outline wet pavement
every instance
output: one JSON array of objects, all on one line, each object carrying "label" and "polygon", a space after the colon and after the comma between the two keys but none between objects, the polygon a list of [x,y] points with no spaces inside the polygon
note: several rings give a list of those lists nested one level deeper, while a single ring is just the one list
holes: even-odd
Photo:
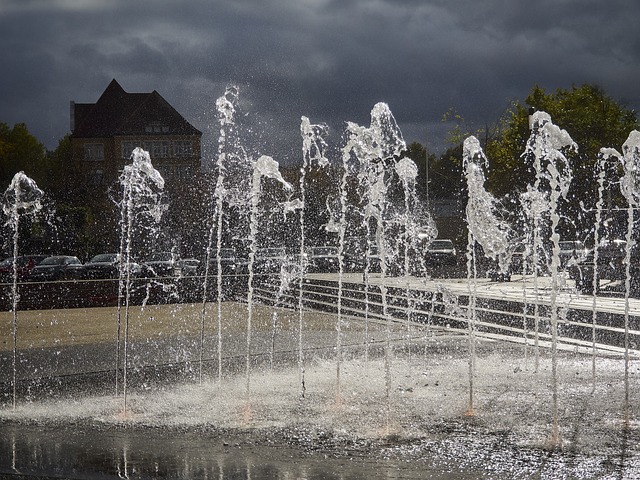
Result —
[{"label": "wet pavement", "polygon": [[[338,395],[335,359],[309,358],[305,371],[305,397],[300,397],[300,373],[295,366],[256,367],[250,378],[249,394],[245,373],[226,375],[221,382],[208,376],[203,383],[191,380],[131,385],[126,413],[121,395],[80,393],[21,401],[15,410],[5,406],[0,412],[0,472],[5,475],[36,475],[60,478],[195,478],[246,479],[291,478],[510,478],[640,478],[639,384],[640,367],[631,365],[629,390],[624,391],[624,361],[619,358],[598,358],[595,385],[591,373],[591,357],[562,351],[558,359],[558,438],[553,436],[551,359],[546,351],[524,353],[519,346],[479,340],[476,350],[472,415],[470,409],[469,345],[464,337],[434,334],[425,340],[414,339],[412,348],[396,342],[390,368],[392,386],[387,394],[384,352],[371,350],[369,360],[348,353],[341,365],[340,391]],[[625,407],[625,396],[633,400]]]},{"label": "wet pavement", "polygon": [[295,439],[288,445],[282,437],[266,436],[262,433],[206,432],[191,432],[164,430],[133,431],[79,427],[73,428],[60,428],[24,426],[7,426],[0,441],[4,461],[0,465],[0,476],[10,478],[60,478],[97,479],[105,478],[236,479],[270,480],[275,479],[358,479],[365,478],[410,479],[480,478],[479,472],[452,465],[438,465],[428,453],[410,462],[402,459],[385,458],[380,447],[353,447],[337,451],[333,449],[323,452],[321,446],[315,451],[296,445]]},{"label": "wet pavement", "polygon": [[[202,382],[198,381],[201,319],[199,305],[152,306],[131,315],[129,391],[125,408],[122,393],[115,393],[115,317],[113,309],[84,309],[20,312],[18,378],[21,382],[15,410],[11,405],[11,345],[4,330],[0,347],[0,477],[17,478],[286,478],[407,478],[640,478],[640,364],[612,352],[592,356],[579,349],[560,351],[554,359],[546,349],[477,337],[472,356],[467,336],[428,325],[410,325],[342,318],[340,353],[338,357],[336,316],[326,313],[304,313],[303,368],[298,363],[298,312],[256,305],[252,339],[253,354],[246,371],[246,305],[228,303],[223,314],[223,376],[218,379],[216,307],[211,304],[204,343],[206,350]],[[499,287],[518,293],[518,285]]]}]

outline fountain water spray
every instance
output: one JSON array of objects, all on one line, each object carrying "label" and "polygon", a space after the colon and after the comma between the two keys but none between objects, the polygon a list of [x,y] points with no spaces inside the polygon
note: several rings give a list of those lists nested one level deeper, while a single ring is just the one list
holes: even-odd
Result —
[{"label": "fountain water spray", "polygon": [[470,381],[469,414],[473,414],[475,361],[476,292],[477,286],[476,243],[481,245],[485,255],[497,263],[500,272],[504,274],[508,271],[511,258],[511,251],[509,247],[514,235],[511,227],[502,217],[498,201],[484,188],[485,178],[483,169],[488,167],[488,161],[476,137],[472,136],[463,141],[463,167],[468,189],[468,201],[466,209],[466,217],[469,235],[467,254],[467,277],[469,281],[469,299],[468,318],[470,352],[469,367],[470,371],[469,375]]},{"label": "fountain water spray", "polygon": [[[577,146],[566,131],[561,129],[552,123],[549,115],[545,112],[534,112],[532,131],[524,155],[533,159],[536,176],[535,188],[539,193],[543,187],[549,190],[548,202],[544,206],[543,211],[549,215],[551,224],[550,237],[552,243],[551,274],[552,282],[550,300],[550,315],[552,342],[552,373],[553,421],[551,442],[554,447],[559,444],[558,417],[557,366],[558,311],[557,304],[559,257],[559,236],[557,229],[559,221],[558,207],[560,199],[566,199],[572,176],[572,172],[568,160],[561,150],[568,149],[573,149],[577,150]],[[539,230],[542,217],[536,214],[534,226],[534,236],[540,241]],[[539,245],[534,241],[534,259]],[[533,269],[537,269],[536,263]]]},{"label": "fountain water spray", "polygon": [[[406,146],[401,133],[387,104],[378,102],[372,110],[370,127],[361,127],[353,123],[347,125],[347,141],[343,149],[343,163],[345,170],[352,159],[356,160],[358,167],[358,182],[363,190],[364,220],[368,230],[371,221],[375,221],[375,243],[379,257],[382,279],[387,275],[387,245],[385,237],[385,224],[387,220],[387,192],[394,166]],[[388,314],[387,289],[383,281],[380,286],[382,302],[382,316],[387,319],[386,328],[385,361],[385,376],[387,415],[388,421],[391,386],[391,320]]]},{"label": "fountain water spray", "polygon": [[[406,320],[402,311],[402,294],[394,294],[404,286],[403,279],[385,278],[392,266],[390,259],[392,250],[400,251],[404,241],[404,269],[406,278],[409,272],[410,233],[417,222],[416,217],[410,218],[413,186],[416,174],[415,164],[401,157],[402,140],[385,105],[377,105],[372,112],[371,126],[361,127],[351,123],[347,129],[347,143],[342,152],[342,178],[339,199],[328,199],[326,204],[335,208],[327,227],[339,236],[340,257],[345,256],[345,236],[351,227],[359,232],[366,230],[376,233],[373,243],[367,236],[368,251],[369,247],[378,247],[383,285],[379,288],[382,300],[371,301],[371,309],[376,309],[376,317],[386,324],[386,338],[380,338],[384,345],[384,379],[360,375],[360,361],[357,357],[351,364],[338,355],[338,371],[342,368],[345,379],[353,366],[355,375],[351,376],[353,390],[348,398],[354,409],[340,411],[335,417],[326,409],[326,399],[332,393],[332,365],[326,366],[318,352],[318,369],[305,366],[305,356],[326,347],[326,338],[333,340],[333,324],[328,312],[318,312],[319,322],[329,322],[319,326],[319,343],[303,351],[304,317],[302,312],[294,312],[296,299],[290,300],[291,311],[277,313],[294,327],[298,319],[298,332],[291,332],[295,349],[294,333],[298,333],[298,365],[303,396],[305,392],[305,374],[309,385],[313,385],[302,409],[297,392],[295,366],[290,377],[286,369],[264,373],[265,382],[251,383],[254,355],[266,353],[266,350],[258,351],[258,317],[272,318],[275,326],[277,319],[268,304],[263,310],[258,306],[260,293],[254,295],[253,263],[255,262],[260,226],[260,216],[269,180],[273,180],[276,187],[282,186],[290,191],[291,187],[282,179],[276,162],[269,157],[261,157],[255,162],[245,155],[239,144],[234,142],[235,91],[230,92],[220,101],[221,118],[220,142],[224,146],[218,151],[218,181],[215,193],[218,207],[213,214],[216,223],[209,232],[209,247],[207,252],[207,266],[215,255],[214,241],[219,254],[223,241],[223,214],[236,213],[233,209],[250,214],[241,227],[249,227],[251,249],[247,298],[247,400],[250,395],[260,399],[260,410],[253,426],[267,433],[265,437],[269,443],[282,432],[294,432],[288,439],[300,443],[310,440],[315,443],[317,439],[341,450],[345,445],[343,440],[356,439],[357,445],[375,449],[375,445],[386,444],[375,453],[395,455],[412,450],[422,465],[425,453],[430,452],[436,461],[440,458],[460,463],[492,461],[503,453],[524,451],[526,470],[519,470],[524,464],[512,462],[512,456],[506,455],[504,475],[534,471],[541,477],[554,468],[549,466],[558,453],[558,463],[568,459],[559,452],[541,454],[542,460],[530,462],[531,455],[540,450],[539,429],[547,430],[547,411],[539,407],[546,400],[539,397],[549,382],[537,376],[526,378],[516,372],[507,360],[511,359],[509,349],[502,350],[502,339],[518,330],[508,323],[513,317],[503,318],[518,309],[518,292],[510,298],[513,288],[495,289],[486,296],[490,300],[496,294],[505,296],[486,308],[475,297],[481,298],[481,282],[477,282],[476,249],[470,245],[482,245],[485,253],[504,266],[509,253],[504,246],[511,234],[507,222],[502,223],[500,204],[484,190],[486,159],[476,139],[469,139],[465,144],[465,172],[470,192],[467,213],[469,227],[469,248],[467,248],[467,275],[469,281],[464,285],[464,279],[457,279],[448,285],[424,282],[410,291],[412,296],[424,287],[425,295],[432,294],[428,313],[425,308],[415,309],[430,322],[433,320],[434,331],[427,324],[424,330],[436,332],[431,339],[437,348],[430,349],[431,357],[425,356],[424,367],[434,372],[426,384],[418,364],[400,368],[404,364],[399,354],[393,373],[406,384],[396,386],[399,393],[391,402],[392,362],[397,358],[391,354],[393,340],[402,341],[403,321],[411,324],[412,307],[408,307]],[[207,430],[207,435],[202,438],[210,458],[210,441],[217,431],[224,437],[238,433],[247,424],[239,426],[234,413],[238,407],[237,399],[242,400],[243,385],[236,387],[236,379],[218,383],[219,391],[224,388],[226,395],[219,395],[214,408],[211,408],[211,387],[202,381],[202,360],[203,360],[206,308],[207,279],[205,274],[203,308],[200,319],[197,314],[190,317],[197,329],[200,320],[200,385],[164,383],[158,391],[141,393],[137,421],[124,429],[123,436],[128,436],[140,424],[145,436],[153,429],[168,437],[192,428],[198,432]],[[557,237],[553,237],[557,226],[557,216],[569,179],[564,161],[555,157],[558,147],[569,142],[553,141],[565,138],[541,121],[536,125],[536,135],[543,136],[546,127],[551,138],[531,140],[531,150],[528,153],[537,161],[537,183],[522,198],[530,217],[535,220],[537,238],[533,243],[538,250],[546,239],[542,230],[550,221],[551,241],[557,244]],[[578,351],[566,354],[568,387],[580,410],[572,410],[568,404],[563,417],[573,419],[585,413],[586,405],[595,408],[577,421],[568,462],[575,466],[574,473],[585,464],[578,456],[591,447],[589,441],[605,430],[608,437],[598,445],[604,448],[597,460],[604,459],[599,465],[619,463],[616,457],[619,452],[609,449],[618,440],[609,420],[617,418],[606,406],[606,401],[594,401],[593,392],[580,397],[584,390],[579,376],[584,371],[579,351],[583,343],[572,344]],[[112,411],[113,399],[97,396],[81,399],[67,396],[52,398],[46,388],[40,388],[44,377],[49,371],[41,372],[39,365],[29,373],[34,382],[28,386],[39,390],[35,395],[42,395],[43,401],[36,400],[15,414],[5,414],[11,420],[17,420],[16,431],[24,428],[26,423],[42,420],[52,422],[57,427],[69,422],[70,427],[99,424],[96,435],[99,436],[115,422],[107,413]],[[303,279],[305,238],[304,181],[300,185],[300,198],[293,198],[293,194],[281,205],[284,213],[300,214],[301,244],[299,262],[288,264],[280,271],[280,286],[275,298],[285,307],[288,297],[285,290],[296,282],[300,289],[297,304],[302,311],[304,306],[302,291],[305,282],[312,284],[313,278]],[[184,334],[190,335],[191,329],[172,332],[162,339],[172,349],[168,357],[162,357],[151,337],[147,338],[148,346],[140,344],[141,357],[150,352],[149,360],[141,360],[141,365],[161,365],[176,360],[173,355],[176,346],[187,352],[189,343],[193,345],[194,358],[197,358],[197,342]],[[469,428],[468,443],[462,444],[458,441],[467,422],[461,422],[459,414],[467,399],[464,397],[468,386],[464,383],[467,365],[464,346],[461,352],[458,348],[460,336],[457,335],[469,333],[470,411],[473,409],[474,396],[486,395],[484,404],[487,406]],[[311,144],[323,141],[322,133],[303,120],[303,156],[306,161],[300,176],[305,177],[315,161],[320,165],[327,159]],[[131,252],[132,233],[137,223],[143,219],[132,213],[125,199],[136,198],[138,192],[132,187],[121,203],[123,231],[121,272],[126,264],[124,258]],[[375,421],[384,422],[384,401],[386,400],[386,425],[388,434],[391,412],[397,417],[407,435],[406,446],[403,438],[397,445],[393,438],[380,439]],[[563,298],[559,298],[552,327],[554,328],[554,417],[557,416],[557,324],[569,316]],[[134,473],[133,468],[138,464],[134,442],[125,439],[125,447],[114,458],[124,458],[124,468],[118,470],[124,476]],[[620,474],[637,471],[637,450],[622,439]],[[92,369],[79,368],[75,351],[83,352],[78,344],[69,349],[73,354],[66,358],[69,363],[59,365],[72,371],[70,381],[97,373]],[[478,369],[476,373],[475,342],[480,343],[481,335],[491,339],[485,344],[488,353],[486,369]],[[28,452],[14,439],[14,470],[27,463]],[[347,304],[349,309],[361,299],[355,296],[347,301],[348,288],[340,289],[340,312],[346,316]],[[618,376],[614,355],[602,361],[612,366],[607,387],[613,389]],[[353,188],[357,179],[361,202],[354,206],[353,212],[345,201],[353,192],[347,188]],[[25,348],[25,365],[29,355],[49,360],[46,350],[31,346]],[[345,328],[340,332],[346,340],[351,333],[357,347],[363,332],[355,329],[350,333],[345,321]],[[220,255],[218,254],[218,301],[220,306],[222,285]],[[331,293],[318,303],[333,309],[335,296]],[[221,353],[221,311],[219,307],[219,377],[223,358]],[[64,370],[52,372],[54,383],[67,374]],[[272,327],[271,357],[273,363],[276,326]],[[128,291],[127,275],[121,276],[121,292]],[[195,465],[184,460],[185,469],[192,473],[197,471]],[[598,425],[582,434],[581,428],[592,421]],[[382,387],[376,381],[383,380],[386,388],[386,398],[378,394]],[[362,444],[357,437],[375,436],[373,441]],[[145,213],[137,202],[132,202],[133,212]],[[85,351],[93,354],[101,345],[90,345]],[[631,142],[634,146],[624,154],[637,153],[637,141]],[[404,206],[400,206],[399,192],[401,187],[404,193]],[[554,441],[557,441],[557,418],[554,418]],[[359,306],[352,307],[355,318],[362,311]],[[553,285],[554,293],[561,290],[560,281]],[[164,335],[166,331],[155,330],[156,325],[148,325],[156,333]],[[408,277],[406,280],[407,302],[410,302]],[[474,386],[474,374],[488,382],[480,381]],[[629,162],[629,172],[635,172],[635,163]],[[504,302],[509,305],[502,311],[498,305]],[[544,289],[536,290],[533,295],[543,295]],[[175,315],[175,310],[167,308],[164,312]],[[343,347],[341,338],[337,342],[338,351]],[[338,283],[342,286],[342,271],[338,275]],[[628,191],[637,192],[637,186],[628,187]],[[37,314],[41,326],[44,313]],[[365,322],[369,304],[364,305]],[[504,449],[494,449],[497,444],[507,446]],[[365,267],[365,280],[368,282],[368,267]],[[285,392],[286,386],[293,386],[292,392]],[[404,226],[404,236],[396,233]],[[594,418],[601,410],[604,418]],[[515,354],[514,362],[520,361],[520,356]],[[151,182],[156,192],[159,184]],[[470,327],[464,332],[459,325]],[[465,301],[465,288],[470,300]],[[360,223],[359,213],[366,220]],[[391,334],[391,327],[400,327]],[[125,351],[128,339],[125,331]],[[632,342],[634,332],[628,332]],[[126,409],[126,379],[125,379],[125,409]],[[9,451],[0,441],[3,451]],[[62,343],[61,336],[53,339]],[[41,451],[38,444],[33,451]],[[416,318],[415,329],[421,318]],[[339,208],[336,207],[338,200],[342,201]],[[436,298],[442,299],[436,307]],[[573,326],[581,322],[572,320]],[[532,269],[537,272],[537,262]],[[249,436],[256,430],[250,429]],[[192,359],[186,358],[187,365]]]},{"label": "fountain water spray", "polygon": [[[532,213],[536,205],[535,200],[540,196],[531,194],[529,185],[529,191],[520,195],[520,219],[522,226],[521,262],[520,269],[522,288],[522,318],[524,345],[524,359],[525,369],[529,362],[529,319],[531,315],[530,308],[529,297],[527,293],[527,275],[531,273],[533,236],[533,225],[528,222],[536,216]],[[537,295],[537,275],[534,275],[534,282],[534,327],[535,370],[537,372],[539,361],[539,307]]]},{"label": "fountain water spray", "polygon": [[16,406],[17,338],[17,329],[18,321],[17,309],[19,298],[17,283],[18,274],[17,267],[19,228],[21,219],[35,216],[42,208],[41,202],[44,195],[35,182],[21,171],[15,174],[10,185],[4,193],[3,202],[3,211],[8,218],[6,224],[13,232],[13,242],[12,287],[11,292],[13,317],[12,322],[13,357],[13,396],[12,401],[14,410]]},{"label": "fountain water spray", "polygon": [[281,184],[287,190],[291,190],[292,186],[284,180],[279,171],[279,165],[273,158],[263,155],[255,161],[250,195],[251,201],[249,232],[250,247],[249,252],[249,268],[247,302],[247,322],[246,345],[246,404],[249,411],[251,386],[251,366],[250,361],[252,349],[252,323],[253,319],[254,269],[258,231],[258,225],[257,218],[262,189],[262,182],[263,178],[275,180]]},{"label": "fountain water spray", "polygon": [[635,247],[635,241],[633,236],[634,226],[634,212],[640,205],[640,132],[633,130],[629,135],[622,147],[622,155],[611,149],[605,152],[606,156],[614,155],[621,159],[624,170],[624,174],[620,181],[620,189],[628,204],[627,213],[627,224],[625,257],[624,261],[625,269],[625,296],[624,319],[624,340],[625,362],[624,385],[625,383],[624,416],[625,426],[629,426],[630,409],[629,398],[629,370],[630,358],[629,351],[630,347],[629,334],[630,306],[629,300],[631,273],[631,257],[632,251]]},{"label": "fountain water spray", "polygon": [[[593,246],[593,267],[591,272],[592,314],[592,381],[594,390],[596,385],[596,347],[597,295],[599,291],[599,275],[598,271],[600,239],[600,228],[602,224],[602,213],[604,200],[605,182],[616,164],[610,160],[613,158],[619,159],[619,154],[615,149],[602,148],[599,153],[596,164],[597,172],[598,196],[595,209],[594,235]],[[583,282],[581,273],[580,282]]]},{"label": "fountain water spray", "polygon": [[121,246],[119,258],[119,289],[117,314],[116,373],[116,395],[118,395],[118,373],[120,368],[121,318],[122,296],[124,291],[124,309],[123,368],[123,415],[127,415],[127,392],[129,316],[131,281],[132,243],[137,228],[142,229],[152,229],[160,220],[167,207],[161,203],[164,180],[160,173],[152,166],[151,160],[148,152],[140,148],[134,148],[131,157],[132,163],[125,166],[119,180],[122,190],[122,197],[119,202],[120,210]]},{"label": "fountain water spray", "polygon": [[[229,162],[234,162],[237,158],[244,159],[243,150],[240,146],[235,129],[236,106],[239,93],[237,86],[228,86],[222,96],[217,99],[216,105],[219,127],[218,149],[216,162],[217,178],[214,195],[215,199],[215,220],[211,223],[207,242],[205,267],[202,290],[200,353],[199,381],[202,382],[202,376],[204,349],[204,339],[208,293],[208,286],[211,263],[213,255],[213,245],[214,233],[216,237],[216,257],[217,315],[217,331],[218,381],[222,380],[222,309],[223,285],[221,255],[223,233],[224,207],[225,198],[229,196],[225,186],[225,176]],[[239,161],[240,166],[245,162]]]},{"label": "fountain water spray", "polygon": [[[305,204],[306,200],[305,183],[307,171],[311,168],[314,163],[319,167],[326,167],[330,161],[326,158],[325,153],[327,146],[325,139],[328,133],[328,126],[325,124],[311,124],[308,118],[304,116],[301,119],[300,131],[302,138],[302,154],[303,162],[300,172],[300,197],[298,206],[300,210],[300,242],[299,259],[301,263],[300,269],[302,273],[305,269],[305,244],[306,240],[305,233]],[[304,319],[303,296],[304,275],[299,276],[298,295],[299,322],[298,329],[298,366],[300,374],[301,397],[305,396],[305,390],[303,342]]]},{"label": "fountain water spray", "polygon": [[[415,307],[415,303],[410,286],[411,260],[412,252],[420,256],[420,263],[422,266],[422,257],[419,245],[420,242],[429,243],[438,235],[434,225],[430,222],[425,231],[422,231],[422,237],[418,238],[418,229],[415,221],[415,217],[410,212],[417,210],[416,185],[416,180],[418,173],[417,165],[411,159],[404,157],[395,166],[396,173],[400,179],[403,187],[404,201],[403,228],[404,226],[403,245],[405,292],[407,304],[406,314],[407,324],[407,333],[409,356],[411,360],[412,316]],[[420,269],[421,273],[425,269]]]}]

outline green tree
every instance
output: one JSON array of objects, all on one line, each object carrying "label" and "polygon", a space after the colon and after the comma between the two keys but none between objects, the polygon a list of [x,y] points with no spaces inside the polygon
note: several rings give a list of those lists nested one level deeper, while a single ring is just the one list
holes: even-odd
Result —
[{"label": "green tree", "polygon": [[462,144],[460,143],[449,148],[438,158],[434,153],[429,154],[429,168],[427,173],[425,158],[427,154],[424,146],[416,141],[409,145],[403,155],[413,160],[418,168],[418,175],[416,181],[416,189],[419,197],[422,201],[426,200],[427,190],[430,200],[457,198],[459,195],[461,187],[461,170]]},{"label": "green tree", "polygon": [[514,190],[523,191],[533,180],[534,173],[521,157],[530,134],[529,129],[529,108],[549,113],[554,124],[566,130],[579,147],[578,152],[570,154],[574,175],[573,190],[586,200],[595,200],[594,162],[601,147],[611,147],[619,149],[631,130],[639,128],[639,124],[635,112],[605,94],[601,87],[587,84],[569,89],[559,89],[549,94],[536,84],[523,103],[515,103],[503,116],[501,132],[497,138],[488,142],[485,148],[491,163],[491,170],[489,174],[489,186],[496,195],[504,195]]},{"label": "green tree", "polygon": [[50,167],[47,173],[45,188],[55,198],[57,202],[71,205],[78,201],[79,172],[75,171],[72,159],[72,148],[69,133],[59,140],[56,150],[47,152],[47,163]]},{"label": "green tree", "polygon": [[427,154],[429,167],[435,162],[436,157],[433,153],[428,154],[425,146],[417,142],[414,142],[407,146],[407,150],[403,152],[402,156],[405,156],[411,159],[417,165],[418,173],[416,180],[416,190],[419,198],[426,203],[426,196],[429,191],[429,197],[433,196],[427,187]]},{"label": "green tree", "polygon": [[524,191],[528,185],[533,183],[535,173],[529,163],[522,157],[529,135],[529,115],[531,110],[544,111],[550,115],[553,123],[567,131],[578,147],[578,151],[566,152],[574,174],[568,196],[568,203],[564,206],[563,215],[562,235],[571,236],[589,231],[594,221],[588,213],[595,205],[597,190],[595,167],[598,153],[602,147],[613,147],[619,150],[631,131],[640,127],[635,113],[606,94],[600,86],[586,84],[548,93],[536,84],[523,103],[515,103],[503,117],[500,135],[487,143],[485,149],[491,165],[488,177],[488,186],[493,193],[499,197]]},{"label": "green tree", "polygon": [[22,171],[28,176],[37,182],[41,189],[49,167],[46,163],[46,149],[42,143],[29,133],[27,126],[23,123],[18,123],[11,127],[5,123],[0,123],[0,185],[4,189],[9,185],[13,177],[17,172]]}]

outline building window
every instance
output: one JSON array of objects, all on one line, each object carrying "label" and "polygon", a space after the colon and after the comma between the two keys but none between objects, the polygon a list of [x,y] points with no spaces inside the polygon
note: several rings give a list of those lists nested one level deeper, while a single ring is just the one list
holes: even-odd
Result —
[{"label": "building window", "polygon": [[130,159],[133,151],[135,148],[141,146],[141,142],[128,141],[124,141],[121,145],[121,151],[123,160],[124,159]]},{"label": "building window", "polygon": [[104,145],[101,143],[89,143],[84,145],[84,160],[89,161],[104,161]]},{"label": "building window", "polygon": [[186,181],[190,178],[191,174],[191,168],[188,166],[177,166],[176,169],[176,177],[181,181]]},{"label": "building window", "polygon": [[169,133],[169,127],[160,123],[156,122],[155,122],[145,126],[145,132],[148,133]]},{"label": "building window", "polygon": [[103,170],[99,169],[97,169],[89,172],[87,177],[89,185],[102,185],[103,183],[103,176],[104,178]]},{"label": "building window", "polygon": [[190,141],[175,141],[173,145],[174,156],[179,157],[187,157],[193,155],[192,145]]},{"label": "building window", "polygon": [[169,157],[170,146],[170,142],[166,141],[152,141],[148,142],[144,142],[144,149],[148,151],[151,158],[165,158]]},{"label": "building window", "polygon": [[165,181],[168,180],[172,179],[174,176],[174,167],[169,165],[166,165],[162,166],[156,166],[157,171],[158,170]]}]

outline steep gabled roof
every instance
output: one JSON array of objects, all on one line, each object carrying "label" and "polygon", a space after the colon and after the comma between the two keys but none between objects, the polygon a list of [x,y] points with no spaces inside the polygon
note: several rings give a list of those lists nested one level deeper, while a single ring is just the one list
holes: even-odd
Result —
[{"label": "steep gabled roof", "polygon": [[75,104],[74,110],[75,122],[75,128],[71,135],[76,137],[87,138],[113,137],[119,135],[149,135],[145,128],[152,124],[156,124],[168,127],[168,131],[161,132],[166,134],[201,135],[199,131],[188,122],[156,91],[149,93],[126,93],[117,81],[113,79],[95,104]]}]

